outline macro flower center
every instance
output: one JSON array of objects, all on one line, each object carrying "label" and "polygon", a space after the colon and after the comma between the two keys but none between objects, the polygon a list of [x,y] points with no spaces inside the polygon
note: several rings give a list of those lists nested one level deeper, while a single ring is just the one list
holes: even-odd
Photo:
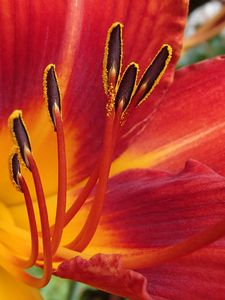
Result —
[{"label": "macro flower center", "polygon": [[[61,252],[72,251],[79,253],[83,252],[91,241],[96,231],[101,216],[106,193],[109,174],[115,147],[121,128],[125,124],[128,117],[151,93],[159,81],[168,66],[172,53],[172,48],[167,44],[163,45],[154,59],[145,71],[137,84],[137,77],[139,69],[137,64],[132,61],[121,75],[122,57],[122,24],[114,23],[108,31],[103,64],[103,83],[107,99],[105,119],[105,128],[100,159],[96,164],[86,183],[70,208],[66,212],[67,184],[67,166],[62,111],[62,106],[58,79],[56,73],[55,65],[49,63],[44,72],[44,94],[50,118],[56,135],[58,159],[58,185],[55,224],[50,225],[44,190],[40,174],[33,153],[29,133],[23,120],[22,111],[18,110],[14,111],[9,118],[9,124],[14,144],[10,158],[10,170],[12,183],[24,197],[29,221],[31,241],[31,247],[30,256],[25,259],[24,255],[18,256],[8,254],[7,247],[2,246],[2,254],[7,262],[7,270],[12,269],[12,273],[17,274],[22,280],[30,285],[41,288],[49,282],[53,269],[53,262],[58,262],[65,256]],[[74,233],[74,237],[67,245],[61,245],[63,231],[66,225],[74,218],[94,189],[94,194],[89,213],[80,232]],[[41,225],[41,231],[37,230],[37,217],[35,213],[28,185],[21,166],[25,167],[32,175],[38,206]],[[25,270],[35,265],[43,265],[43,274],[41,278],[36,278],[28,274]],[[18,235],[16,228],[14,234]]]}]

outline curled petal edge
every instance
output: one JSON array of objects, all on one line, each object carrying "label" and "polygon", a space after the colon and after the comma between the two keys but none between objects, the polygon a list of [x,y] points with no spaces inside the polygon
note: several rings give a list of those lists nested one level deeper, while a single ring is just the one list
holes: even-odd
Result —
[{"label": "curled petal edge", "polygon": [[90,285],[110,293],[118,295],[123,297],[127,297],[132,300],[152,300],[152,298],[149,294],[147,288],[147,280],[144,276],[137,272],[128,269],[124,269],[121,264],[121,255],[114,255],[96,254],[88,260],[78,256],[71,259],[67,260],[60,264],[54,274],[60,277],[82,282]]}]

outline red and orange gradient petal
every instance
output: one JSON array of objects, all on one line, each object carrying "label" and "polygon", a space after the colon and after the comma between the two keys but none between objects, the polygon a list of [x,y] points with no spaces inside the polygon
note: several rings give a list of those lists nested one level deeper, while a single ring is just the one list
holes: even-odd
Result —
[{"label": "red and orange gradient petal", "polygon": [[159,5],[152,1],[123,1],[118,3],[111,1],[78,1],[55,1],[54,5],[44,0],[30,3],[26,0],[22,0],[19,4],[4,0],[4,7],[1,11],[1,46],[0,95],[1,129],[0,134],[5,143],[4,150],[0,158],[3,172],[0,189],[7,192],[1,194],[1,200],[7,203],[22,203],[22,198],[14,194],[11,190],[7,172],[6,159],[11,148],[6,126],[7,118],[14,109],[22,109],[31,138],[35,155],[44,181],[43,185],[47,195],[52,195],[56,189],[56,161],[55,140],[45,111],[42,92],[42,76],[44,68],[50,63],[56,64],[63,101],[63,112],[66,135],[66,141],[69,166],[69,180],[70,186],[89,175],[101,147],[103,130],[106,99],[104,93],[102,83],[102,64],[107,30],[114,21],[121,21],[124,25],[124,66],[132,60],[136,60],[144,70],[160,48],[164,42],[170,43],[173,48],[173,58],[166,76],[162,80],[161,89],[157,89],[159,94],[171,82],[175,64],[179,56],[187,10],[187,1],[168,1]]},{"label": "red and orange gradient petal", "polygon": [[[127,283],[125,279],[121,284],[120,291],[109,285],[103,286],[104,277],[120,280],[124,272],[128,272],[129,280],[137,281],[137,273],[143,275],[148,281],[144,294],[139,295],[140,299],[148,299],[149,295],[164,297],[168,299],[178,299],[184,289],[184,299],[211,295],[211,298],[219,299],[225,292],[224,285],[220,285],[219,289],[209,289],[218,284],[218,276],[224,277],[224,263],[220,264],[224,258],[224,242],[225,224],[224,213],[225,195],[224,191],[225,183],[224,178],[206,166],[195,161],[189,161],[181,172],[177,174],[159,171],[137,170],[123,173],[111,179],[104,210],[100,225],[93,240],[85,251],[87,255],[92,255],[92,259],[88,261],[79,257],[63,262],[56,271],[56,275],[77,280],[83,280],[90,284],[113,293],[135,299],[135,291],[127,291]],[[189,241],[180,249],[173,247],[185,241]],[[107,265],[109,270],[104,273],[101,267],[101,263]],[[117,267],[111,269],[111,264],[112,260],[117,262]],[[100,262],[100,268],[96,267],[98,259]],[[105,253],[101,256],[95,254],[98,253]],[[89,273],[85,280],[85,272]],[[131,274],[129,270],[137,271]],[[208,269],[209,276],[205,277]],[[180,258],[183,254],[187,255]]]},{"label": "red and orange gradient petal", "polygon": [[[8,115],[16,109],[21,109],[29,132],[32,146],[27,157],[33,174],[35,186],[38,185],[42,194],[37,201],[40,208],[40,197],[45,207],[45,202],[33,153],[36,159],[49,205],[49,215],[50,221],[54,220],[55,209],[50,209],[55,206],[57,189],[57,147],[53,129],[49,121],[43,97],[41,80],[44,68],[50,63],[55,63],[60,80],[60,88],[63,100],[63,115],[66,137],[66,149],[69,168],[69,188],[74,188],[74,185],[89,175],[98,157],[103,138],[106,98],[103,91],[102,80],[102,62],[106,33],[110,25],[116,21],[123,23],[127,29],[124,32],[124,53],[123,62],[126,66],[131,60],[136,60],[144,71],[163,44],[171,44],[174,54],[170,66],[162,80],[161,87],[155,93],[160,101],[162,94],[172,81],[175,65],[179,55],[187,9],[187,1],[178,2],[170,1],[156,5],[154,1],[122,1],[116,9],[117,3],[106,1],[102,7],[102,1],[57,1],[53,6],[44,0],[36,3],[23,0],[20,4],[4,1],[5,8],[2,12],[1,25],[3,44],[2,66],[0,82],[2,93],[0,107],[2,113],[0,134],[5,143],[5,147],[0,159],[3,171],[1,202],[9,206],[17,225],[27,226],[24,217],[24,199],[14,192],[8,179],[7,159],[11,145],[8,132],[6,127]],[[99,182],[103,181],[99,194],[105,195],[110,164],[108,161],[104,170],[100,171]],[[46,226],[49,232],[47,212],[40,209],[41,219],[46,215]],[[129,138],[122,148],[118,148],[120,154],[129,144]],[[127,126],[127,130],[132,130],[135,125],[130,122]],[[31,182],[31,174],[25,174],[28,184]],[[50,235],[48,231],[48,250],[50,251]],[[32,198],[35,199],[34,189],[31,189]],[[112,145],[115,142],[111,136]],[[101,205],[105,199],[103,195]]]},{"label": "red and orange gradient petal", "polygon": [[[77,50],[74,67],[66,96],[66,103],[65,120],[70,126],[70,128],[79,124],[78,140],[81,141],[81,145],[77,152],[78,165],[75,161],[74,170],[79,169],[81,174],[86,175],[88,170],[90,172],[96,160],[95,154],[99,151],[102,142],[101,138],[96,139],[92,137],[103,136],[104,124],[104,118],[106,99],[101,79],[102,77],[102,62],[104,53],[106,34],[112,23],[119,22],[123,24],[123,52],[122,71],[133,61],[139,64],[142,74],[155,56],[163,44],[168,43],[173,49],[173,53],[172,60],[167,71],[163,77],[159,88],[154,91],[159,102],[161,95],[172,81],[175,67],[181,49],[183,33],[187,10],[187,1],[169,1],[157,3],[154,1],[112,1],[108,0],[103,2],[94,0],[85,2],[85,11],[79,46]],[[128,147],[129,141],[123,139],[119,148],[118,153],[124,152],[124,148]],[[73,182],[77,172],[72,171],[69,179]],[[135,126],[134,121],[127,125],[127,131]],[[75,97],[76,105],[71,101]],[[153,109],[149,102],[150,111]],[[85,164],[88,159],[88,165]],[[92,153],[87,150],[91,149]]]},{"label": "red and orange gradient petal", "polygon": [[[217,58],[186,67],[176,72],[175,80],[163,99],[160,106],[150,118],[144,119],[142,124],[137,132],[134,131],[130,133],[133,137],[133,141],[121,156],[113,163],[112,175],[126,169],[126,165],[129,164],[130,168],[156,168],[177,171],[181,169],[187,159],[196,159],[208,165],[221,174],[225,174],[225,143],[224,128],[225,94],[224,89],[225,83],[223,72],[225,65],[225,61],[224,57],[217,57]],[[148,103],[145,103],[138,113],[144,116],[146,107]]]}]

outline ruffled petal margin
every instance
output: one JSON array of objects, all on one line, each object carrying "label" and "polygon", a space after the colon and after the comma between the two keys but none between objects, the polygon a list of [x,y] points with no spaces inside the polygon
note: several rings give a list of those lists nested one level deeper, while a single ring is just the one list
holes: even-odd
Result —
[{"label": "ruffled petal margin", "polygon": [[94,256],[89,260],[86,260],[80,257],[76,257],[73,259],[63,262],[56,271],[55,274],[60,277],[65,277],[71,279],[71,280],[80,281],[93,286],[97,288],[102,289],[110,293],[117,294],[121,296],[126,297],[133,300],[152,300],[147,291],[147,281],[145,277],[135,271],[123,269],[121,265],[120,256],[116,255],[106,255],[98,254]]}]

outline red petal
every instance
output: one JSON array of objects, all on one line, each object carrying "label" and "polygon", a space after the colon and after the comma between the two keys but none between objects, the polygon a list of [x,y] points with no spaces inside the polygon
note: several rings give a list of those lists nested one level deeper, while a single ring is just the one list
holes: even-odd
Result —
[{"label": "red petal", "polygon": [[[220,176],[209,168],[195,161],[190,161],[186,163],[184,170],[176,175],[168,172],[142,170],[136,171],[125,172],[111,179],[104,210],[101,220],[101,225],[93,241],[92,247],[104,247],[135,249],[163,246],[169,245],[188,237],[193,234],[220,220],[224,217],[225,193],[224,194],[225,182],[224,177]],[[103,239],[103,234],[107,235],[107,239]]]},{"label": "red petal", "polygon": [[53,61],[58,65],[63,54],[66,50],[63,41],[65,41],[65,27],[70,21],[71,17],[68,11],[70,4],[66,5],[61,1],[54,1],[54,4],[45,0],[32,2],[25,0],[19,2],[5,1],[0,12],[1,44],[0,57],[1,61],[0,78],[0,104],[1,116],[7,118],[13,109],[18,108],[27,109],[32,106],[34,112],[42,103],[38,104],[38,99],[42,99],[42,80],[44,67],[49,63]]},{"label": "red petal", "polygon": [[[205,163],[220,173],[225,174],[225,164],[221,163],[225,158],[225,129],[224,115],[225,107],[225,81],[223,71],[225,67],[225,61],[224,57],[220,57],[182,69],[177,72],[174,82],[153,117],[144,120],[140,126],[144,132],[142,132],[124,154],[115,163],[115,172],[125,169],[128,163],[130,168],[145,167],[154,167],[173,170],[179,170],[187,159],[193,158]],[[130,135],[135,140],[135,132],[133,131]]]},{"label": "red petal", "polygon": [[165,265],[161,267],[145,270],[141,270],[140,272],[149,279],[149,290],[151,295],[158,295],[164,298],[177,300],[182,299],[186,300],[195,299],[193,300],[207,299],[220,300],[224,298],[225,292],[225,264],[224,243],[220,247],[216,246],[212,246],[194,253],[176,261],[177,262],[165,264]]},{"label": "red petal", "polygon": [[[76,153],[79,165],[73,166],[75,170],[80,168],[80,172],[88,172],[85,168],[88,161],[89,169],[97,158],[94,154],[98,152],[101,145],[104,126],[104,120],[106,99],[103,88],[102,79],[102,64],[107,30],[113,22],[118,21],[124,23],[124,57],[123,64],[124,68],[132,61],[139,63],[143,71],[154,57],[163,43],[170,43],[174,50],[173,59],[166,74],[163,78],[159,89],[156,88],[155,97],[160,98],[159,96],[172,79],[175,65],[180,52],[181,44],[187,9],[187,1],[171,1],[163,1],[159,4],[154,1],[145,1],[125,0],[117,4],[109,0],[103,2],[99,0],[86,1],[84,7],[85,11],[78,48],[75,56],[73,70],[65,99],[66,103],[66,109],[65,114],[66,122],[73,128],[79,128],[76,138],[81,144],[80,148]],[[129,127],[133,127],[136,124],[131,123]]]},{"label": "red petal", "polygon": [[[8,115],[16,108],[22,109],[30,119],[30,123],[46,128],[46,119],[40,120],[40,115],[45,115],[42,97],[42,80],[44,67],[51,62],[56,64],[62,92],[64,96],[64,118],[68,135],[69,150],[74,161],[76,155],[75,165],[71,169],[71,181],[75,177],[83,178],[95,160],[101,144],[102,131],[104,126],[105,103],[106,101],[102,84],[102,65],[105,42],[107,31],[112,22],[119,21],[125,24],[124,37],[124,66],[131,60],[136,60],[144,69],[163,43],[170,43],[174,50],[173,61],[161,88],[165,87],[172,79],[174,67],[180,53],[181,43],[187,8],[187,1],[167,1],[156,5],[156,1],[147,1],[123,0],[118,3],[108,0],[103,2],[99,0],[83,1],[54,1],[54,4],[46,0],[32,2],[25,0],[19,2],[5,1],[0,14],[1,41],[0,46],[1,59],[0,80],[0,121],[3,127],[7,126]],[[70,145],[69,140],[76,140],[80,145]],[[48,132],[42,141],[49,139]],[[40,154],[40,160],[44,160],[44,154]],[[32,127],[32,131],[38,130]],[[49,152],[53,152],[52,148]]]},{"label": "red petal", "polygon": [[76,281],[80,281],[111,293],[117,294],[124,297],[128,297],[132,300],[152,300],[147,291],[147,282],[145,278],[140,274],[131,270],[126,270],[121,267],[120,258],[116,255],[106,255],[98,254],[94,256],[89,260],[86,260],[80,257],[76,257],[73,259],[63,262],[58,268],[55,273],[55,275],[65,278],[68,278]]},{"label": "red petal", "polygon": [[[10,113],[15,109],[22,109],[24,113],[24,117],[31,137],[31,141],[35,144],[33,148],[36,157],[42,174],[46,174],[45,181],[47,177],[52,179],[46,184],[44,181],[45,190],[47,195],[53,194],[57,191],[56,184],[56,177],[57,167],[56,162],[55,140],[50,123],[48,127],[48,118],[43,98],[42,86],[43,72],[46,65],[52,62],[56,63],[64,75],[67,74],[67,70],[61,66],[63,57],[68,57],[76,42],[78,26],[75,24],[80,22],[80,13],[74,7],[75,1],[49,1],[45,0],[35,1],[24,0],[18,1],[13,1],[8,0],[1,2],[0,19],[0,128],[0,134],[1,140],[4,140],[4,147],[1,151],[2,180],[1,181],[2,201],[7,202],[24,202],[14,191],[9,180],[8,169],[8,156],[12,145],[8,130],[7,120]],[[69,27],[71,27],[70,31],[71,36],[68,35]],[[69,148],[73,149],[69,141]],[[68,59],[65,59],[67,68]],[[66,86],[66,80],[62,81]],[[46,151],[46,145],[48,145],[48,151]]]},{"label": "red petal", "polygon": [[[191,236],[224,219],[225,193],[225,182],[224,177],[220,176],[208,167],[195,161],[189,161],[182,172],[176,175],[167,172],[140,170],[125,172],[111,179],[104,210],[99,227],[93,240],[87,249],[86,253],[112,253],[132,255],[140,251],[143,253],[180,242]],[[220,299],[225,292],[225,285],[219,286],[221,273],[224,277],[224,263],[219,263],[224,260],[224,238],[213,244],[197,251],[192,254],[160,267],[156,267],[143,270],[135,270],[145,276],[148,280],[148,290],[151,295],[168,299],[181,299],[183,294],[185,300],[192,299],[212,299],[215,292],[215,299]],[[104,268],[98,272],[98,260],[93,272],[97,272],[98,282],[93,274],[88,279],[88,283],[104,290],[108,290],[107,282],[104,278]],[[76,280],[76,271],[72,271],[74,262],[64,262],[61,266],[66,266],[64,270],[59,269],[58,275],[68,277]],[[116,275],[112,271],[112,280],[115,284],[110,292],[121,295],[126,291],[124,286],[119,285],[119,293],[116,287],[119,282],[113,280]],[[85,266],[82,272],[79,268],[79,280],[86,280]],[[211,297],[206,296],[212,286],[210,293]],[[85,262],[84,266],[89,263]]]}]

